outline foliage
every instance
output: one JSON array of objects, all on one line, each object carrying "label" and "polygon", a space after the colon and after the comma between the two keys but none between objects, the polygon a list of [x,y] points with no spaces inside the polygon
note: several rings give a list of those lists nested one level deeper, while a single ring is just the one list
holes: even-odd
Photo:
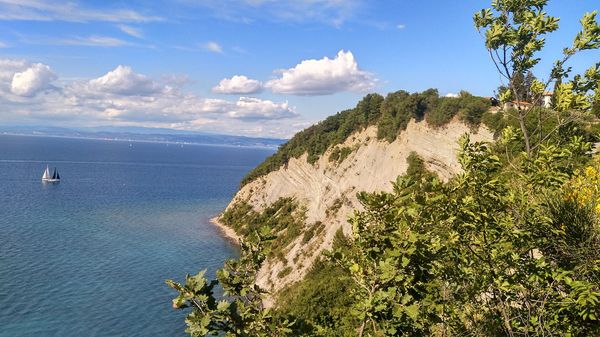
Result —
[{"label": "foliage", "polygon": [[353,150],[349,147],[343,147],[338,146],[334,147],[329,157],[329,161],[332,162],[340,163],[344,161]]},{"label": "foliage", "polygon": [[494,132],[494,136],[497,137],[499,136],[501,131],[507,126],[507,122],[505,120],[504,111],[487,111],[482,115],[481,122],[490,130]]},{"label": "foliage", "polygon": [[[428,178],[401,177],[394,185],[394,193],[360,194],[365,211],[357,213],[352,222],[354,228],[350,253],[337,251],[336,256],[340,264],[348,268],[354,283],[352,313],[362,323],[357,326],[358,335],[386,336],[401,335],[417,336],[444,335],[469,335],[473,336],[566,334],[591,335],[600,328],[598,320],[600,285],[573,273],[572,269],[563,269],[550,263],[554,256],[539,257],[534,252],[548,242],[547,231],[536,230],[552,226],[552,219],[546,215],[545,200],[527,189],[516,189],[500,160],[488,145],[478,143],[470,144],[465,140],[462,144],[461,162],[465,172],[447,184]],[[572,144],[546,149],[535,170],[528,172],[520,170],[521,183],[546,179],[565,182],[569,178],[560,170],[545,171],[541,168],[552,159],[562,158],[566,161],[578,161],[574,148],[586,148],[575,138]],[[561,185],[546,184],[546,193],[560,191]],[[587,242],[587,249],[594,249],[593,242]],[[513,179],[517,171],[510,174]]]},{"label": "foliage", "polygon": [[[571,47],[564,48],[562,57],[556,61],[545,84],[529,73],[542,60],[535,55],[542,50],[545,44],[545,35],[558,29],[558,18],[550,16],[543,10],[548,0],[497,0],[492,2],[492,8],[482,10],[474,14],[475,27],[485,36],[485,45],[498,72],[508,83],[505,91],[500,93],[501,101],[523,101],[530,100],[533,104],[528,108],[519,108],[517,115],[523,137],[526,152],[530,155],[537,149],[530,144],[530,131],[525,124],[527,116],[535,106],[540,105],[541,95],[554,82],[553,107],[557,112],[576,110],[589,112],[598,90],[599,82],[598,64],[593,65],[583,75],[577,75],[570,81],[565,81],[572,68],[565,69],[566,62],[574,55],[583,51],[600,48],[600,25],[596,20],[597,12],[585,13],[581,21],[582,29],[575,37]],[[568,119],[559,120],[559,124],[568,124],[571,120],[570,115]],[[527,81],[526,73],[531,78]],[[556,130],[552,130],[548,135]]]},{"label": "foliage", "polygon": [[[573,117],[571,112],[567,112],[557,113],[548,109],[540,107],[534,107],[527,115],[524,120],[524,124],[530,135],[530,144],[532,148],[539,149],[543,144],[552,143],[559,143],[573,136],[582,136],[588,141],[596,141],[598,134],[598,125],[597,118],[591,115],[581,115],[576,112],[577,118]],[[489,111],[483,114],[481,119],[483,124],[493,131],[495,136],[499,137],[505,128],[510,127],[515,130],[520,128],[519,113],[516,109],[511,109],[504,111],[499,111],[495,112]],[[526,149],[521,135],[517,141],[512,144],[516,147],[512,150],[517,152]],[[555,114],[559,115],[551,118]]]},{"label": "foliage", "polygon": [[[515,73],[512,79],[512,87],[515,88],[518,97],[521,97],[524,101],[528,102],[532,102],[538,99],[539,93],[532,92],[531,88],[533,84],[537,79],[531,71],[527,71],[527,73],[525,76],[521,73]],[[512,94],[509,86],[502,85],[498,87],[498,94],[500,95],[504,93],[511,93],[509,98],[512,99]]]},{"label": "foliage", "polygon": [[552,235],[544,249],[545,253],[554,258],[556,263],[563,268],[575,270],[577,274],[589,280],[600,284],[600,220],[600,157],[596,157],[594,161],[584,169],[575,171],[574,175],[561,193],[549,202],[549,212],[552,219],[551,231]]},{"label": "foliage", "polygon": [[[408,156],[409,172],[395,181],[391,192],[358,193],[362,208],[351,217],[352,233],[345,239],[339,231],[332,251],[325,254],[313,267],[305,280],[282,291],[275,312],[262,307],[263,290],[252,282],[265,257],[274,255],[269,249],[283,250],[290,239],[303,234],[303,212],[292,199],[283,199],[259,213],[243,202],[227,210],[222,219],[244,236],[240,261],[229,261],[217,275],[218,281],[206,281],[203,273],[187,279],[185,285],[167,281],[180,294],[174,301],[175,308],[192,307],[187,323],[189,333],[196,336],[224,333],[229,336],[548,336],[600,336],[600,159],[591,159],[590,133],[598,123],[589,113],[600,91],[598,63],[570,81],[565,81],[571,69],[563,69],[568,59],[577,52],[600,48],[600,28],[593,13],[584,14],[581,31],[554,66],[547,84],[531,78],[529,90],[515,79],[526,74],[540,61],[535,55],[544,47],[544,35],[558,29],[558,20],[544,13],[545,0],[494,0],[491,8],[475,14],[475,25],[485,35],[487,48],[500,73],[509,81],[508,90],[501,97],[522,100],[527,94],[534,100],[554,81],[553,109],[533,108],[503,111],[493,115],[485,110],[482,100],[462,92],[459,100],[440,98],[435,90],[412,94],[402,91],[383,96],[368,95],[355,109],[333,116],[293,138],[248,179],[254,179],[307,152],[309,163],[332,146],[341,143],[353,132],[373,124],[378,126],[378,138],[393,141],[411,118],[441,125],[455,116],[475,125],[481,122],[492,126],[499,138],[495,143],[471,143],[467,135],[461,139],[459,159],[463,172],[445,183],[424,171],[424,163],[415,153]],[[228,298],[218,302],[213,295],[215,285],[221,284]]]},{"label": "foliage", "polygon": [[430,112],[426,114],[425,119],[429,125],[436,127],[442,126],[448,123],[455,116],[456,116],[461,108],[460,98],[450,97],[441,97],[435,106]]},{"label": "foliage", "polygon": [[597,93],[593,103],[592,104],[591,113],[595,116],[600,118],[600,94]]},{"label": "foliage", "polygon": [[221,216],[220,221],[225,225],[234,229],[240,236],[244,237],[263,227],[269,228],[276,237],[268,242],[269,250],[269,256],[275,256],[280,258],[282,262],[286,262],[284,258],[285,250],[290,243],[299,236],[303,235],[305,212],[293,198],[280,198],[260,212],[255,211],[247,202],[239,202],[229,207]]},{"label": "foliage", "polygon": [[320,221],[316,221],[312,226],[309,226],[309,228],[305,230],[303,235],[302,242],[304,244],[308,243],[312,238],[321,234],[325,229],[325,225]]},{"label": "foliage", "polygon": [[482,117],[485,112],[489,110],[490,106],[489,100],[479,97],[474,96],[468,93],[463,91],[460,97],[460,107],[459,116],[462,121],[469,125],[473,126],[477,126],[480,124]]},{"label": "foliage", "polygon": [[[178,309],[192,308],[186,319],[188,327],[186,332],[192,336],[218,335],[231,336],[271,336],[275,337],[292,336],[291,331],[292,323],[274,319],[269,309],[265,309],[262,302],[265,292],[262,288],[254,284],[255,276],[266,256],[263,245],[269,238],[267,231],[248,236],[247,240],[241,242],[241,255],[239,260],[230,260],[226,262],[224,267],[217,272],[217,280],[208,281],[205,277],[205,270],[194,276],[187,275],[185,284],[181,284],[171,280],[165,282],[180,294],[173,301],[173,308]],[[221,285],[224,291],[224,299],[216,300],[214,293],[216,285]]]},{"label": "foliage", "polygon": [[[512,165],[505,165],[496,152],[518,134],[505,131],[498,144],[470,143],[467,138],[462,139],[460,159],[464,172],[447,183],[421,173],[423,164],[415,154],[409,158],[412,174],[397,178],[392,192],[361,193],[359,197],[364,208],[351,219],[353,229],[352,236],[335,245],[333,252],[315,265],[306,280],[290,287],[280,295],[276,314],[253,308],[250,315],[256,320],[241,321],[240,325],[252,332],[257,336],[268,336],[274,329],[295,335],[328,336],[434,336],[438,335],[503,336],[539,336],[550,335],[594,336],[600,332],[600,284],[597,278],[600,267],[598,260],[598,219],[594,213],[580,213],[581,209],[595,212],[600,180],[597,162],[580,170],[590,146],[577,136],[559,145],[546,144],[534,160],[522,152]],[[225,331],[235,325],[229,315],[215,309],[213,303],[213,311],[188,319],[188,324],[218,324],[210,331]],[[206,299],[206,283],[196,281],[202,291],[184,293],[177,303],[186,303],[192,298]],[[573,208],[564,203],[557,213],[556,200],[574,203],[582,208]],[[253,254],[263,259],[266,254],[255,250]]]},{"label": "foliage", "polygon": [[[316,262],[302,281],[289,286],[280,293],[276,305],[276,314],[283,318],[293,319],[296,323],[295,332],[299,335],[322,336],[355,336],[356,321],[347,314],[347,308],[352,304],[352,298],[348,296],[352,284],[348,270],[331,262],[326,256]],[[337,231],[333,245],[334,249],[347,249],[347,240],[342,232]]]},{"label": "foliage", "polygon": [[412,177],[421,177],[429,173],[426,168],[425,164],[423,160],[416,152],[412,151],[407,158],[407,162],[408,166],[406,171],[406,175]]},{"label": "foliage", "polygon": [[394,141],[400,132],[406,128],[410,120],[414,119],[418,121],[424,119],[437,103],[439,97],[437,89],[429,89],[421,93],[416,93],[410,94],[405,91],[399,91],[388,94],[382,106],[381,117],[377,124],[378,130],[378,139],[384,139],[390,142]]},{"label": "foliage", "polygon": [[567,199],[576,203],[582,207],[591,207],[597,215],[600,215],[600,157],[596,157],[595,160],[581,171],[576,171],[575,175],[570,183],[567,187]]}]

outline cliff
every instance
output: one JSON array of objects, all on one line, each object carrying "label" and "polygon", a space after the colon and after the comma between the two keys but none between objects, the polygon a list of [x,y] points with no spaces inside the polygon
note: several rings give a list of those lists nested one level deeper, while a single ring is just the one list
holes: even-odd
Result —
[{"label": "cliff", "polygon": [[431,127],[424,121],[417,122],[413,119],[392,143],[377,138],[377,126],[373,125],[352,134],[342,143],[330,147],[312,164],[307,161],[307,154],[289,160],[286,165],[253,180],[242,187],[229,204],[227,210],[243,203],[250,205],[254,211],[260,212],[282,198],[291,198],[300,205],[303,212],[304,232],[319,226],[317,234],[310,237],[300,235],[293,239],[283,250],[284,258],[269,258],[259,273],[257,283],[275,293],[287,285],[301,279],[321,252],[331,247],[334,235],[341,228],[345,233],[349,233],[351,229],[347,220],[354,210],[362,208],[356,197],[357,192],[389,191],[393,186],[389,184],[408,169],[407,157],[413,151],[424,160],[427,169],[438,174],[442,179],[447,180],[461,169],[456,156],[458,138],[469,132],[473,141],[489,141],[493,139],[493,133],[482,126],[475,132],[468,126],[455,119],[440,127]]}]

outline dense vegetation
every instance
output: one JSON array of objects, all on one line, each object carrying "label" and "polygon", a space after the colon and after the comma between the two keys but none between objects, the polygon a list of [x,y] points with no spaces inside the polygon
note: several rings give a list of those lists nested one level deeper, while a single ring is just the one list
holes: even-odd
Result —
[{"label": "dense vegetation", "polygon": [[[338,113],[298,133],[291,139],[280,147],[278,151],[250,172],[241,182],[242,186],[255,179],[283,166],[292,158],[297,158],[306,153],[308,163],[314,163],[328,148],[342,143],[353,133],[362,130],[371,125],[376,125],[378,129],[378,138],[390,142],[394,141],[401,131],[405,129],[411,119],[420,120],[425,119],[430,125],[438,127],[448,123],[457,114],[461,120],[474,126],[480,125],[482,115],[489,109],[489,99],[477,97],[463,91],[458,97],[439,97],[437,89],[430,89],[420,93],[411,94],[403,90],[388,94],[385,98],[377,94],[366,95],[355,108]],[[332,161],[341,161],[349,154],[350,148],[341,147],[330,157]]]},{"label": "dense vegetation", "polygon": [[[471,143],[467,134],[461,139],[459,159],[464,171],[446,183],[424,170],[422,160],[414,154],[409,157],[409,171],[394,182],[392,192],[358,193],[363,208],[351,217],[352,233],[347,238],[338,232],[333,250],[323,255],[304,280],[284,290],[274,310],[262,307],[264,290],[254,284],[254,278],[279,230],[272,230],[268,221],[257,223],[242,242],[241,259],[227,262],[214,281],[206,281],[203,272],[187,278],[185,284],[167,281],[180,295],[172,302],[175,308],[192,307],[187,319],[188,332],[195,336],[224,334],[230,336],[600,336],[600,155],[593,155],[588,133],[598,129],[594,108],[600,98],[600,63],[567,81],[570,68],[565,68],[566,61],[577,52],[600,49],[600,27],[593,12],[583,16],[581,31],[554,66],[546,85],[533,78],[525,93],[515,83],[515,77],[523,78],[539,60],[535,55],[544,45],[543,35],[557,29],[558,20],[544,13],[545,0],[494,0],[491,8],[475,14],[475,24],[485,37],[490,54],[509,83],[501,99],[536,97],[553,81],[555,88],[552,109],[526,108],[493,115],[476,113],[453,103],[443,103],[467,120],[488,122],[499,134],[494,143]],[[427,118],[428,99],[440,100],[436,93],[406,95],[401,93],[389,102],[390,106],[405,104],[418,113],[408,118]],[[388,107],[387,117],[370,115],[361,116],[364,123],[385,121],[383,130],[402,130],[406,115]],[[222,285],[227,297],[220,301],[215,300],[213,289],[218,284]],[[448,120],[445,109],[431,122]],[[382,108],[387,100],[372,98]]]},{"label": "dense vegetation", "polygon": [[260,229],[264,227],[270,228],[271,232],[276,235],[273,240],[270,240],[268,245],[269,257],[274,256],[286,264],[285,255],[285,248],[296,238],[305,233],[305,212],[293,198],[281,198],[260,212],[255,211],[252,206],[245,202],[240,202],[233,205],[226,210],[221,216],[220,221],[225,225],[235,230],[237,234],[243,237],[249,236],[252,232]]},{"label": "dense vegetation", "polygon": [[[578,163],[585,162],[588,145],[577,138],[563,147],[547,148],[534,164],[525,162],[517,170],[506,168],[490,146],[485,144],[469,144],[467,139],[463,140],[461,159],[465,172],[446,184],[420,174],[400,177],[394,185],[394,192],[365,194],[359,196],[366,210],[353,217],[354,234],[343,248],[337,247],[305,281],[292,287],[286,294],[295,294],[295,300],[279,304],[282,316],[297,320],[308,335],[337,336],[356,336],[359,330],[365,335],[449,336],[454,335],[484,336],[566,334],[577,336],[595,336],[600,333],[599,314],[600,279],[599,224],[598,161],[576,174]],[[316,293],[331,296],[309,315],[299,313],[298,306],[313,307]],[[348,293],[351,299],[344,320],[334,319],[340,302],[348,301]],[[335,297],[338,287],[344,287],[345,293]],[[528,165],[538,166],[537,170],[523,170]],[[327,269],[331,275],[321,275]]]}]

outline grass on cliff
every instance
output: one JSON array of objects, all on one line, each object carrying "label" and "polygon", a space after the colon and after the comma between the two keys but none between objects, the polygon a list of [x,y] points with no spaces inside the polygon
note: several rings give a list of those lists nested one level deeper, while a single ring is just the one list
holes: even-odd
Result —
[{"label": "grass on cliff", "polygon": [[270,250],[269,255],[277,258],[282,262],[287,263],[285,256],[285,249],[296,238],[304,234],[305,210],[292,198],[281,198],[260,212],[255,211],[247,202],[238,202],[227,209],[222,215],[220,219],[223,224],[234,229],[240,236],[245,237],[254,230],[258,230],[262,227],[268,227],[276,234],[276,238],[271,242],[269,248]]}]

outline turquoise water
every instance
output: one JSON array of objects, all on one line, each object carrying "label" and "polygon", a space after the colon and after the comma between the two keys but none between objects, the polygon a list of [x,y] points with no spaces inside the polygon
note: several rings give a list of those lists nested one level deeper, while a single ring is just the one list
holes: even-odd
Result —
[{"label": "turquoise water", "polygon": [[[220,236],[218,230],[207,221],[224,208],[237,189],[239,181],[249,170],[271,154],[272,150],[210,146],[184,146],[160,144],[10,136],[0,136],[0,288],[0,336],[183,336],[185,313],[172,310],[170,301],[175,293],[163,283],[167,277],[182,281],[185,275],[207,267],[212,276],[225,259],[236,255],[236,248]],[[46,163],[58,167],[62,180],[60,184],[44,185],[40,180]]]}]

